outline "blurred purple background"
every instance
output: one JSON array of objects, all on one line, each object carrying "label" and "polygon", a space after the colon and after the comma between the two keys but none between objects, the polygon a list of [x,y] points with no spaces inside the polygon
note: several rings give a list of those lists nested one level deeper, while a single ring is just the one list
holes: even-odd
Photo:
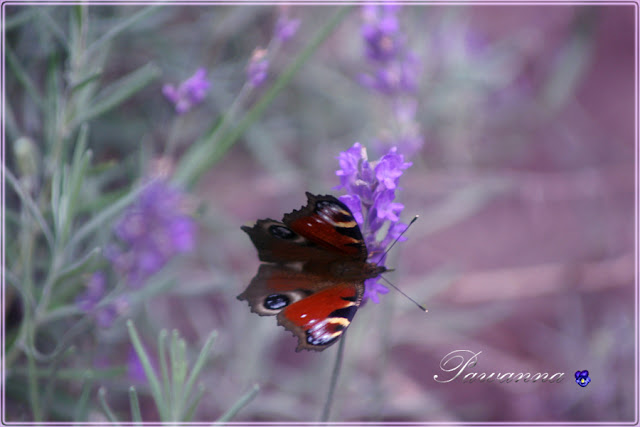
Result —
[{"label": "blurred purple background", "polygon": [[[359,310],[349,330],[332,419],[346,421],[577,421],[619,422],[635,420],[637,398],[634,263],[635,54],[637,5],[469,6],[405,6],[399,14],[408,41],[422,64],[416,119],[425,142],[400,180],[405,221],[418,213],[421,219],[408,231],[408,240],[392,250],[387,265],[397,270],[386,277],[430,309],[425,315],[394,291]],[[178,328],[195,347],[215,328],[220,334],[204,381],[209,391],[197,415],[205,421],[219,416],[255,382],[262,386],[257,398],[241,411],[236,421],[312,421],[318,418],[325,400],[337,345],[321,353],[294,353],[296,340],[272,319],[258,317],[236,299],[259,268],[256,250],[239,226],[265,217],[278,218],[305,203],[304,191],[335,194],[337,155],[357,141],[370,148],[370,159],[377,159],[376,142],[385,134],[390,112],[384,99],[356,84],[357,75],[365,68],[358,10],[354,10],[244,137],[205,177],[196,190],[203,206],[197,252],[179,289],[154,299],[149,322],[157,327]],[[562,383],[437,383],[441,359],[452,350],[483,351],[473,372],[565,372]],[[307,42],[334,7],[298,6],[290,10],[302,23],[299,33],[271,68],[276,75]],[[212,105],[199,111],[210,118],[226,105],[234,86],[225,84],[232,71],[213,68]],[[276,19],[267,9],[236,6],[257,21],[243,40],[247,46],[259,45]],[[191,25],[195,10],[172,8],[171,31]],[[593,382],[584,389],[575,384],[573,372],[587,369]],[[205,58],[222,56],[220,45],[210,42]],[[165,44],[178,46],[182,39],[166,37]]]}]

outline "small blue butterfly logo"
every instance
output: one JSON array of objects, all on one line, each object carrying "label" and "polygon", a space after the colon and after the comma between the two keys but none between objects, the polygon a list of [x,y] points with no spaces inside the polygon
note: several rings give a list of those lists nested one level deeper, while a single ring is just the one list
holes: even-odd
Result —
[{"label": "small blue butterfly logo", "polygon": [[589,372],[586,370],[582,371],[576,371],[575,373],[576,383],[582,387],[586,387],[591,381],[591,380],[589,376]]}]

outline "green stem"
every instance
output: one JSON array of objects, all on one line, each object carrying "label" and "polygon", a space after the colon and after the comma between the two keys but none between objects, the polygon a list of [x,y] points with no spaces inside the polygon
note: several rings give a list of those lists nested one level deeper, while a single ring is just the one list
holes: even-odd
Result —
[{"label": "green stem", "polygon": [[40,404],[39,393],[38,381],[36,373],[37,368],[36,367],[35,357],[31,351],[25,351],[28,365],[28,382],[30,401],[31,409],[33,416],[34,421],[38,422],[42,421]]},{"label": "green stem", "polygon": [[321,416],[320,422],[326,423],[329,419],[331,408],[333,401],[334,397],[334,393],[337,385],[337,382],[342,364],[343,359],[344,349],[346,338],[346,331],[340,340],[335,362],[331,378],[331,380],[326,402]]},{"label": "green stem", "polygon": [[33,198],[23,189],[18,180],[8,169],[1,165],[3,174],[20,199],[25,205],[26,209],[37,221],[45,237],[50,248],[53,249],[54,245],[54,238],[52,232]]}]

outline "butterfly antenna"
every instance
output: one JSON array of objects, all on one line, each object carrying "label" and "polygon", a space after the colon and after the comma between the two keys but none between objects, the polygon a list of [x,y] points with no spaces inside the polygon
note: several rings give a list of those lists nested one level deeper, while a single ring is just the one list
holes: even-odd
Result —
[{"label": "butterfly antenna", "polygon": [[387,249],[383,254],[380,260],[384,259],[386,255],[393,247],[409,228],[419,217],[417,214],[410,222],[407,226],[393,242]]},{"label": "butterfly antenna", "polygon": [[[427,312],[429,311],[425,307],[409,296],[383,276],[380,276],[382,279],[399,292],[408,299],[419,307],[422,311]],[[399,240],[409,228],[419,217],[417,214],[410,222],[407,226],[387,249],[384,253],[380,260],[384,259],[386,255],[391,249]],[[393,271],[393,269],[388,269],[387,272]]]},{"label": "butterfly antenna", "polygon": [[405,293],[399,288],[397,287],[391,282],[383,276],[380,276],[382,279],[408,299],[419,307],[422,311],[427,312],[428,312],[428,309],[409,296]]}]

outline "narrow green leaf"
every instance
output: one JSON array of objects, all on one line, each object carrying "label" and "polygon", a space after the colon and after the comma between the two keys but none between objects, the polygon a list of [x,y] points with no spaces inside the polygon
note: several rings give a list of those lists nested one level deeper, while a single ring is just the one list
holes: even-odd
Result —
[{"label": "narrow green leaf", "polygon": [[251,390],[244,395],[224,414],[213,424],[214,426],[218,423],[228,422],[243,408],[255,398],[261,387],[257,384],[254,384]]},{"label": "narrow green leaf", "polygon": [[64,164],[61,169],[61,174],[59,202],[55,208],[57,211],[57,220],[54,224],[54,229],[56,238],[56,242],[58,245],[63,241],[64,237],[63,228],[69,214],[69,195],[68,191],[70,178],[70,172],[68,164]]},{"label": "narrow green leaf", "polygon": [[71,277],[88,272],[93,272],[96,266],[101,260],[102,249],[100,247],[96,247],[80,258],[80,260],[72,264],[59,272],[56,278],[54,279],[56,283],[62,281],[69,279]]},{"label": "narrow green leaf", "polygon": [[38,422],[42,421],[42,415],[40,403],[40,387],[37,376],[35,375],[36,369],[36,364],[35,357],[31,351],[25,350],[25,353],[27,357],[27,380],[29,392],[29,402],[33,419]]},{"label": "narrow green leaf", "polygon": [[56,168],[53,172],[51,183],[51,211],[53,219],[54,228],[56,232],[56,235],[58,235],[59,225],[61,223],[60,216],[60,211],[59,207],[61,204],[62,175],[62,169]]},{"label": "narrow green leaf", "polygon": [[109,421],[118,425],[118,420],[114,413],[108,404],[106,400],[106,390],[104,387],[100,387],[98,394],[98,398],[103,410]]},{"label": "narrow green leaf", "polygon": [[65,189],[68,193],[66,196],[66,208],[65,206],[66,215],[62,227],[60,240],[63,245],[67,240],[72,222],[76,215],[76,210],[78,205],[77,201],[80,190],[85,180],[87,170],[91,160],[92,155],[91,151],[86,150],[88,135],[88,126],[86,123],[81,126],[73,156],[71,168],[69,176],[69,181]]},{"label": "narrow green leaf", "polygon": [[166,348],[165,344],[168,333],[166,329],[162,329],[158,336],[158,352],[160,368],[162,377],[163,391],[164,400],[168,400],[170,394],[171,386],[168,372],[168,368],[166,356]]},{"label": "narrow green leaf", "polygon": [[173,330],[169,350],[171,369],[172,386],[171,389],[171,404],[172,412],[170,421],[179,421],[180,412],[180,403],[182,396],[183,379],[181,377],[182,369],[182,365],[185,361],[181,358],[181,339],[179,338],[179,334],[177,330]]},{"label": "narrow green leaf", "polygon": [[196,380],[199,376],[208,358],[211,348],[215,341],[217,337],[217,332],[215,330],[211,332],[197,358],[196,362],[193,367],[184,388],[185,395],[189,396]]},{"label": "narrow green leaf", "polygon": [[194,398],[192,403],[186,411],[182,421],[185,422],[189,422],[192,420],[196,410],[203,396],[204,396],[205,388],[202,384],[200,384],[197,392]]},{"label": "narrow green leaf", "polygon": [[65,139],[63,135],[64,122],[60,120],[62,108],[60,104],[64,99],[60,85],[61,79],[62,62],[59,53],[55,52],[50,55],[47,67],[46,88],[46,96],[44,112],[45,132],[45,140],[50,148],[51,154],[51,158],[50,163],[47,167],[54,170],[62,164],[63,160]]},{"label": "narrow green leaf", "polygon": [[62,318],[81,315],[86,313],[78,307],[74,305],[67,305],[62,307],[54,309],[49,311],[40,318],[40,323],[45,324]]},{"label": "narrow green leaf", "polygon": [[161,6],[155,5],[151,5],[140,10],[129,17],[129,18],[121,20],[102,36],[88,47],[86,54],[91,55],[93,51],[101,48],[106,43],[110,41],[120,34],[129,27],[153,13],[159,10]]},{"label": "narrow green leaf", "polygon": [[7,33],[18,27],[23,25],[34,19],[38,12],[38,8],[34,7],[29,7],[25,8],[22,8],[23,10],[12,15],[6,17],[4,28],[5,33]]},{"label": "narrow green leaf", "polygon": [[59,42],[59,45],[65,49],[68,49],[69,44],[65,33],[58,23],[48,12],[50,11],[54,12],[57,8],[49,8],[39,7],[35,7],[37,14],[37,20],[35,23],[36,28],[46,28],[53,37],[55,39]]},{"label": "narrow green leaf", "polygon": [[54,239],[51,231],[40,211],[35,202],[26,191],[24,191],[21,185],[13,174],[1,164],[5,177],[16,193],[22,202],[37,221],[46,239],[51,250],[54,246]]},{"label": "narrow green leaf", "polygon": [[162,391],[158,378],[136,330],[132,321],[128,319],[127,326],[131,341],[142,365],[145,373],[149,382],[150,389],[161,419],[161,420],[166,421],[167,417],[166,411],[168,407],[167,402],[163,400]]},{"label": "narrow green leaf", "polygon": [[103,76],[103,70],[98,70],[87,75],[79,78],[76,82],[70,82],[70,90],[71,94],[75,93],[85,87],[89,84],[99,79]]},{"label": "narrow green leaf", "polygon": [[572,25],[572,32],[561,47],[560,54],[551,65],[548,79],[542,89],[542,99],[546,104],[542,110],[547,113],[552,114],[568,102],[585,73],[589,70],[588,64],[593,56],[595,31],[598,17],[596,12],[590,8],[578,9]]},{"label": "narrow green leaf", "polygon": [[74,421],[79,422],[87,421],[89,409],[89,399],[94,381],[93,375],[88,371],[84,376],[82,388],[78,402],[75,409],[74,417]]},{"label": "narrow green leaf", "polygon": [[10,46],[5,46],[5,57],[10,70],[14,73],[17,80],[24,88],[26,92],[40,109],[40,110],[44,110],[45,104],[43,97],[39,92],[36,86],[27,73],[26,69],[24,69]]},{"label": "narrow green leaf", "polygon": [[138,398],[137,393],[134,386],[129,387],[130,408],[131,406],[132,421],[137,424],[142,423],[142,419],[139,402]]},{"label": "narrow green leaf", "polygon": [[91,107],[79,113],[72,122],[72,128],[84,122],[103,114],[119,105],[135,94],[160,76],[160,71],[158,67],[153,64],[148,64],[143,66],[105,88],[97,95]]}]

